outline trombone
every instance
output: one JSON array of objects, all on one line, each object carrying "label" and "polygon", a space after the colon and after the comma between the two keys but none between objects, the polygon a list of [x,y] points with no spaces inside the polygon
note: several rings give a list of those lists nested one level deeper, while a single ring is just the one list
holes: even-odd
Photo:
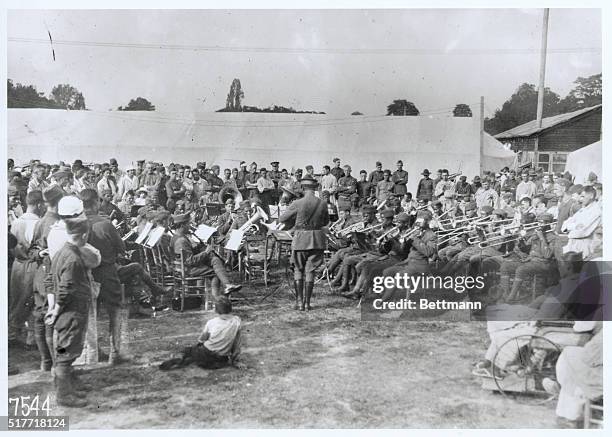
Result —
[{"label": "trombone", "polygon": [[399,235],[399,241],[402,243],[406,241],[414,238],[414,235],[423,231],[423,229],[419,227],[415,227],[415,228],[410,229]]},{"label": "trombone", "polygon": [[502,228],[499,232],[499,236],[490,237],[479,243],[479,247],[482,248],[488,245],[494,245],[517,241],[528,236],[528,232],[537,230],[546,226],[551,226],[544,233],[552,232],[557,222],[548,223],[544,224],[535,222],[524,225],[517,225],[506,228]]},{"label": "trombone", "polygon": [[383,227],[383,223],[379,223],[365,228],[359,231],[360,233],[364,233],[374,231],[379,229]]}]

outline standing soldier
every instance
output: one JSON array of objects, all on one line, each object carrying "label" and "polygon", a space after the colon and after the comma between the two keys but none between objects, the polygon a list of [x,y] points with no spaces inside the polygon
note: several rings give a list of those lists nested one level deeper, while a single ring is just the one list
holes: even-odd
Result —
[{"label": "standing soldier", "polygon": [[378,206],[386,202],[389,197],[393,195],[393,192],[395,185],[390,179],[391,171],[385,168],[384,174],[384,179],[377,184],[376,191],[376,197],[378,201]]},{"label": "standing soldier", "polygon": [[331,174],[335,176],[338,181],[343,177],[345,176],[345,172],[343,170],[340,166],[340,159],[338,158],[334,158],[333,160],[334,166],[331,170]]},{"label": "standing soldier", "polygon": [[45,215],[35,224],[29,255],[30,259],[37,263],[34,279],[34,332],[36,344],[40,354],[42,371],[50,371],[53,364],[52,346],[53,342],[53,329],[43,321],[49,306],[48,296],[53,294],[53,290],[46,276],[50,276],[51,262],[48,253],[48,247],[47,238],[52,226],[59,222],[60,218],[57,211],[59,201],[63,196],[63,192],[59,186],[55,185],[48,188],[43,192],[43,197],[46,207]]},{"label": "standing soldier", "polygon": [[315,271],[323,263],[324,253],[326,246],[326,235],[323,229],[329,222],[328,212],[326,202],[316,197],[315,193],[318,183],[312,178],[306,177],[301,181],[304,192],[304,197],[293,202],[281,216],[278,222],[287,223],[294,222],[294,235],[292,245],[292,259],[294,266],[294,274],[296,297],[296,304],[295,309],[311,311],[310,301],[314,285]]},{"label": "standing soldier", "polygon": [[222,202],[222,200],[218,198],[218,194],[223,186],[223,180],[219,176],[220,172],[220,168],[218,165],[214,165],[211,167],[212,173],[208,177],[209,188],[211,192],[211,197],[214,202]]},{"label": "standing soldier", "polygon": [[339,207],[343,207],[346,205],[351,205],[352,195],[357,193],[357,180],[351,176],[351,167],[345,164],[343,174],[345,175],[339,179],[337,191],[338,195],[338,201]]},{"label": "standing soldier", "polygon": [[281,178],[281,173],[279,169],[279,161],[274,161],[270,163],[272,169],[268,173],[269,178],[273,181],[274,185],[274,190],[272,193],[272,204],[277,205],[280,199],[281,192],[278,186],[279,181]]},{"label": "standing soldier", "polygon": [[82,353],[87,327],[87,322],[92,289],[90,269],[96,267],[100,262],[100,255],[83,257],[80,250],[86,245],[90,226],[88,220],[83,217],[65,220],[67,236],[68,240],[54,257],[52,264],[52,280],[56,293],[55,303],[46,316],[46,324],[54,327],[55,381],[57,392],[57,403],[62,406],[73,407],[83,407],[87,405],[83,386],[73,373],[72,364]]},{"label": "standing soldier", "polygon": [[365,170],[360,170],[360,179],[357,184],[358,204],[356,205],[357,209],[368,203],[368,199],[375,193],[376,188],[376,184],[373,184],[367,180],[366,181],[367,173]]},{"label": "standing soldier", "polygon": [[418,200],[424,200],[431,201],[433,197],[435,187],[434,185],[434,181],[430,179],[430,173],[428,169],[424,169],[422,173],[423,177],[420,181],[418,185],[416,196]]},{"label": "standing soldier", "polygon": [[378,161],[377,163],[376,161],[376,170],[372,171],[369,176],[368,180],[375,188],[380,180],[383,180],[383,176],[382,163]]},{"label": "standing soldier", "polygon": [[393,193],[401,198],[405,194],[407,193],[408,172],[403,169],[403,164],[402,160],[397,160],[397,170],[393,173],[392,180],[394,184]]},{"label": "standing soldier", "polygon": [[98,299],[108,313],[109,317],[110,348],[109,363],[113,365],[118,364],[126,357],[120,357],[120,342],[121,332],[120,311],[122,303],[122,288],[118,272],[118,258],[125,257],[125,245],[115,228],[109,220],[99,215],[99,199],[97,193],[93,190],[86,189],[79,194],[83,204],[84,210],[91,227],[88,242],[101,252],[101,264],[92,271],[95,282],[100,283],[100,293]]}]

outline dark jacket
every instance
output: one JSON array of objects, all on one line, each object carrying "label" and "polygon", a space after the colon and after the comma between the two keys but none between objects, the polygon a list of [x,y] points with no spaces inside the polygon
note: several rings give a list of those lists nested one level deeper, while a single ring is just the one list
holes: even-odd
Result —
[{"label": "dark jacket", "polygon": [[314,196],[314,192],[307,190],[304,197],[293,202],[281,216],[278,221],[287,223],[295,220],[292,250],[313,250],[317,249],[322,250],[326,248],[326,238],[325,231],[321,229],[329,223],[329,217],[326,202]]}]

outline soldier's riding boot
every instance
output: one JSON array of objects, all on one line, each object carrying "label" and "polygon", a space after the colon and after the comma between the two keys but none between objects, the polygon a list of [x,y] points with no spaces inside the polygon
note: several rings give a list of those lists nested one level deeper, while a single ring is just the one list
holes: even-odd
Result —
[{"label": "soldier's riding boot", "polygon": [[314,282],[308,281],[310,282],[305,282],[304,303],[303,307],[306,311],[310,311],[312,309],[310,305],[310,302],[313,290],[314,284]]},{"label": "soldier's riding boot", "polygon": [[304,281],[302,280],[295,280],[294,283],[296,295],[296,301],[294,309],[297,310],[304,311],[303,295],[304,289]]},{"label": "soldier's riding boot", "polygon": [[57,363],[55,370],[55,382],[57,393],[57,404],[61,406],[76,408],[80,408],[85,406],[89,403],[85,400],[80,398],[75,394],[71,378],[71,365],[68,363]]}]

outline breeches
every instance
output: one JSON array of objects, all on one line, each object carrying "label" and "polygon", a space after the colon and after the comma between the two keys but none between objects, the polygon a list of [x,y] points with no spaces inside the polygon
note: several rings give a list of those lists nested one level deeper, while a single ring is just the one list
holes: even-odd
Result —
[{"label": "breeches", "polygon": [[292,260],[295,268],[294,271],[294,279],[297,280],[305,279],[307,283],[314,280],[315,271],[322,265],[324,257],[324,253],[323,249],[314,249],[312,250],[292,250]]}]

